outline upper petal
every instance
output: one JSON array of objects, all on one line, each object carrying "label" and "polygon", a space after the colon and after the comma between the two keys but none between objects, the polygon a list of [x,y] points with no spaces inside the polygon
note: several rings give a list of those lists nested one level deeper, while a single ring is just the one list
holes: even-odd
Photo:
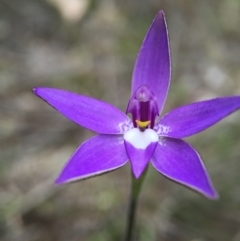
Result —
[{"label": "upper petal", "polygon": [[216,199],[218,195],[213,186],[209,177],[206,169],[199,155],[194,148],[182,140],[169,138],[164,137],[166,138],[162,138],[158,145],[152,158],[152,163],[156,170],[162,174],[170,179],[179,183],[187,186],[203,194],[209,198]]},{"label": "upper petal", "polygon": [[98,135],[84,142],[75,152],[71,157],[69,161],[56,181],[57,184],[64,183],[74,181],[85,178],[104,173],[118,168],[122,166],[127,162],[128,158],[125,149],[122,137],[109,135]]},{"label": "upper petal", "polygon": [[158,136],[156,132],[151,129],[146,129],[145,131],[141,131],[137,128],[135,128],[130,130],[124,134],[124,142],[127,154],[129,158],[134,176],[138,179],[143,172],[152,156],[157,145],[158,140]]},{"label": "upper petal", "polygon": [[163,11],[160,11],[155,18],[147,33],[142,45],[135,64],[132,81],[132,94],[142,85],[147,85],[153,91],[157,98],[158,102],[159,111],[161,112],[165,101],[170,83],[170,55],[168,37],[167,28],[165,18]]},{"label": "upper petal", "polygon": [[44,100],[53,107],[66,117],[80,125],[95,132],[103,134],[119,134],[124,132],[131,124],[130,119],[121,111],[115,107],[107,103],[88,97],[76,94],[65,90],[56,89],[52,88],[38,87],[33,89],[34,93],[38,96]]},{"label": "upper petal", "polygon": [[173,110],[162,117],[158,123],[155,128],[159,135],[167,136],[177,138],[181,138],[193,135],[199,132],[204,130],[222,119],[240,108],[240,96],[233,96],[231,97],[225,97],[219,98],[198,102],[183,106]]}]

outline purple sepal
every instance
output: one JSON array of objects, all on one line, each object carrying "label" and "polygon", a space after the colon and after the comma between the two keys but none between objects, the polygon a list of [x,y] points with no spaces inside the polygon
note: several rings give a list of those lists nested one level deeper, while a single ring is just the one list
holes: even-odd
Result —
[{"label": "purple sepal", "polygon": [[143,85],[147,85],[154,93],[157,98],[158,102],[159,111],[161,112],[165,101],[170,83],[170,54],[167,29],[165,18],[163,11],[159,11],[148,31],[148,32],[144,40],[137,58],[134,69],[133,73],[132,82],[132,96],[138,88]]},{"label": "purple sepal", "polygon": [[123,142],[123,138],[118,136],[112,135],[97,135],[86,141],[79,147],[71,157],[69,161],[63,169],[62,172],[56,181],[57,184],[60,184],[86,178],[97,175],[114,170],[122,166],[126,163],[128,159]]},{"label": "purple sepal", "polygon": [[124,113],[115,107],[107,103],[88,97],[76,94],[65,90],[56,89],[52,88],[38,87],[33,89],[33,91],[37,96],[41,98],[57,110],[62,114],[69,119],[86,128],[98,133],[105,134],[122,134],[129,128],[131,121]]},{"label": "purple sepal", "polygon": [[202,161],[200,156],[195,149],[185,142],[178,139],[174,139],[166,137],[162,137],[158,144],[156,149],[152,158],[152,163],[156,170],[168,178],[174,181],[184,185],[193,189],[201,193],[209,198],[214,199],[218,198],[218,194],[214,188],[206,169]]},{"label": "purple sepal", "polygon": [[204,130],[240,108],[240,96],[234,96],[230,97],[224,97],[203,101],[194,103],[177,108],[171,111],[161,118],[157,125],[156,125],[155,129],[159,135],[172,137],[177,138],[182,138],[193,135]]}]

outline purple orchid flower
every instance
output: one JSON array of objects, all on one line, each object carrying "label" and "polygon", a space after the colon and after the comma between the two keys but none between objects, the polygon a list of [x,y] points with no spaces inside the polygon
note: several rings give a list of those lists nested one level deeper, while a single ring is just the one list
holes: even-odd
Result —
[{"label": "purple orchid flower", "polygon": [[156,170],[168,178],[193,189],[210,198],[217,198],[218,194],[215,190],[199,154],[191,145],[181,139],[195,134],[206,129],[228,115],[240,108],[240,97],[236,96],[219,98],[198,102],[183,106],[171,111],[162,117],[158,118],[163,108],[170,84],[170,57],[168,37],[166,23],[163,11],[160,11],[155,18],[144,40],[135,64],[132,82],[132,95],[128,104],[126,113],[132,113],[132,120],[123,112],[110,104],[88,97],[62,90],[43,87],[34,88],[33,92],[70,120],[98,134],[83,143],[74,153],[58,178],[55,183],[65,183],[101,174],[122,167],[129,159],[134,177],[139,178],[150,161]]}]

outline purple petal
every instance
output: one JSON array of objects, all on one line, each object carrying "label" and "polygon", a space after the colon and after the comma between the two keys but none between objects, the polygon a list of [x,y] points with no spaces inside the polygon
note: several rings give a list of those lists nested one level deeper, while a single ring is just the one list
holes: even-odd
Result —
[{"label": "purple petal", "polygon": [[193,135],[204,130],[222,119],[240,108],[240,96],[233,96],[231,97],[225,97],[199,102],[194,103],[184,106],[178,108],[170,112],[161,118],[155,128],[159,135],[177,138],[181,138]]},{"label": "purple petal", "polygon": [[169,48],[167,28],[165,18],[163,11],[160,11],[155,18],[144,40],[137,58],[134,69],[132,83],[132,95],[142,85],[146,85],[153,91],[157,98],[158,102],[159,111],[161,112],[165,101],[170,83],[170,52]]},{"label": "purple petal", "polygon": [[122,166],[126,163],[128,159],[123,142],[123,138],[118,136],[106,135],[98,135],[84,142],[75,152],[71,157],[69,161],[56,181],[59,184],[78,180],[101,174],[107,172],[111,171],[118,168]]},{"label": "purple petal", "polygon": [[129,158],[132,167],[132,171],[135,177],[138,179],[143,172],[152,156],[157,145],[158,138],[157,133],[150,129],[146,129],[146,130],[142,132],[137,128],[135,128],[125,133],[124,138],[124,142],[127,154]]},{"label": "purple petal", "polygon": [[152,163],[156,170],[165,176],[170,179],[193,189],[201,193],[209,198],[214,199],[218,197],[218,195],[213,186],[207,172],[205,167],[199,155],[194,148],[182,140],[163,137],[157,146],[154,154],[152,159]]},{"label": "purple petal", "polygon": [[35,94],[44,100],[53,107],[66,117],[71,120],[84,127],[98,133],[105,134],[119,134],[124,133],[126,129],[128,129],[131,124],[130,119],[121,111],[115,107],[107,103],[91,98],[73,93],[65,90],[61,90],[52,88],[38,87],[33,90]]}]

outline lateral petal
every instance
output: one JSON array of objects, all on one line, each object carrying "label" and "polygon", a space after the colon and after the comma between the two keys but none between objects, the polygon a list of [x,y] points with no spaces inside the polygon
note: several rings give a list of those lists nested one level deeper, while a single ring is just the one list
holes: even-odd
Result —
[{"label": "lateral petal", "polygon": [[155,168],[155,169],[168,178],[174,181],[184,185],[193,189],[201,193],[207,197],[213,199],[215,199],[219,196],[214,188],[206,169],[202,161],[200,156],[194,148],[187,143],[182,140],[163,137],[159,142],[152,158],[152,164]]},{"label": "lateral petal", "polygon": [[63,169],[62,172],[56,181],[57,184],[61,184],[82,179],[97,175],[114,170],[121,167],[126,163],[128,159],[123,142],[123,138],[115,135],[97,135],[86,141],[77,149]]},{"label": "lateral petal", "polygon": [[124,142],[127,154],[129,158],[134,176],[138,179],[142,173],[143,172],[152,156],[157,145],[158,139],[157,133],[151,129],[147,129],[143,132],[138,129],[139,128],[134,128],[125,133],[124,138]]},{"label": "lateral petal", "polygon": [[132,96],[138,88],[142,85],[147,85],[155,95],[157,97],[159,110],[161,112],[166,98],[170,83],[170,53],[169,46],[167,29],[165,17],[163,11],[159,11],[148,31],[142,45],[136,61],[133,73],[132,82]]},{"label": "lateral petal", "polygon": [[86,128],[98,133],[105,134],[122,134],[127,129],[131,126],[131,122],[128,116],[121,111],[115,107],[107,103],[88,97],[76,94],[65,90],[56,89],[52,88],[38,87],[33,89],[33,92],[66,117],[76,123]]},{"label": "lateral petal", "polygon": [[157,124],[155,129],[159,135],[177,138],[182,138],[190,136],[202,131],[206,129],[230,114],[240,108],[240,96],[231,96],[229,97],[224,97],[198,102],[193,103],[188,105],[182,106],[171,111],[161,118]]}]

